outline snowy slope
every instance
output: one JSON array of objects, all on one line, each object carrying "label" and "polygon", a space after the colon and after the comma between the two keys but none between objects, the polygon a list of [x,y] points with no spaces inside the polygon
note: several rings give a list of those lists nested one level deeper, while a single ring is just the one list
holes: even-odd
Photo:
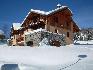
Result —
[{"label": "snowy slope", "polygon": [[[20,70],[93,70],[93,50],[92,50],[89,48],[81,47],[83,48],[77,47],[76,48],[73,44],[74,47],[68,47],[64,46],[63,48],[63,46],[59,48],[53,47],[32,47],[34,48],[28,47],[0,47],[0,64],[10,63],[10,64],[12,63],[19,64],[19,66]],[[83,56],[85,57],[82,57]],[[86,67],[87,66],[89,67]]]}]

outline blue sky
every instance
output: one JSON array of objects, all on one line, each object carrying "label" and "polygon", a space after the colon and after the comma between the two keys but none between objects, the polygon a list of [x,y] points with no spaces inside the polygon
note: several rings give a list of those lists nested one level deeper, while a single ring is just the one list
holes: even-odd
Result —
[{"label": "blue sky", "polygon": [[[80,28],[93,27],[93,13],[92,15],[93,11],[93,0],[0,0],[0,28],[2,29],[6,29],[4,28],[8,27],[8,31],[11,26],[13,22],[17,22],[21,23],[27,14],[30,10],[31,9],[38,9],[46,11],[48,11],[56,8],[56,6],[59,2],[61,5],[65,5],[67,6],[72,10],[73,14],[73,18],[74,20]],[[7,32],[7,29],[6,30]]]}]

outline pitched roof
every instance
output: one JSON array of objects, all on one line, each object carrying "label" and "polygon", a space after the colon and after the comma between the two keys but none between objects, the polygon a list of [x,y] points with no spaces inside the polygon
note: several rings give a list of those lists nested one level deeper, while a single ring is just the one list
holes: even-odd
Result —
[{"label": "pitched roof", "polygon": [[59,7],[53,10],[47,12],[45,11],[37,10],[31,9],[31,13],[32,12],[43,15],[48,15],[52,13],[56,12],[65,8],[68,8],[71,12],[72,14],[72,11],[66,6],[62,6],[60,7]]},{"label": "pitched roof", "polygon": [[38,10],[31,9],[31,13],[32,12],[43,15],[47,15],[48,13],[44,11]]},{"label": "pitched roof", "polygon": [[72,14],[72,11],[66,6],[61,6],[53,10],[47,12],[45,11],[37,10],[31,9],[30,11],[25,18],[22,23],[23,24],[26,19],[29,15],[29,14],[33,12],[34,13],[40,14],[43,15],[48,15],[56,12],[60,10],[63,10],[65,8],[69,9]]},{"label": "pitched roof", "polygon": [[62,10],[66,8],[70,10],[71,14],[73,12],[66,6],[62,6],[60,7],[59,7],[55,9],[48,12],[48,15],[56,12],[60,10]]},{"label": "pitched roof", "polygon": [[13,23],[13,26],[14,30],[17,30],[21,28],[21,24],[19,23]]}]

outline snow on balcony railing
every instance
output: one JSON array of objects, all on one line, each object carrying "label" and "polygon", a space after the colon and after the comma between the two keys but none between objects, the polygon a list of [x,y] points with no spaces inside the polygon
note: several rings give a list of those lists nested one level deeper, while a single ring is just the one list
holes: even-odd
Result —
[{"label": "snow on balcony railing", "polygon": [[26,35],[30,34],[41,31],[45,31],[46,30],[41,28],[39,29],[27,32],[24,34]]}]

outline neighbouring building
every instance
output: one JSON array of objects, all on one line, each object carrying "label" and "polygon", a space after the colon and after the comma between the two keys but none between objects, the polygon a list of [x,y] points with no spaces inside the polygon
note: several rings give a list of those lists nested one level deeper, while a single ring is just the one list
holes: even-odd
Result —
[{"label": "neighbouring building", "polygon": [[13,23],[12,27],[11,28],[11,36],[10,34],[11,42],[12,46],[19,45],[24,45],[24,36],[22,36],[23,34],[23,30],[20,23]]},{"label": "neighbouring building", "polygon": [[[43,31],[39,32],[34,31],[41,28],[44,29],[49,33],[50,32],[52,32],[54,37],[55,33],[58,35],[60,34],[64,34],[66,36],[64,37],[65,39],[66,44],[70,44],[73,43],[73,39],[74,35],[73,35],[74,33],[79,31],[79,29],[75,22],[73,21],[72,16],[73,15],[71,10],[66,6],[61,6],[60,4],[56,6],[58,7],[57,8],[48,12],[37,10],[31,9],[31,10],[27,15],[23,22],[21,24],[17,23],[18,24],[13,24],[12,28],[11,29],[11,37],[12,45],[28,45],[26,44],[30,45],[28,44],[34,45],[34,43],[38,44],[39,42],[38,40],[42,41],[40,40],[42,40],[41,37],[42,33],[41,32]],[[58,43],[62,43],[57,41],[52,40],[51,44],[52,43],[56,44]],[[31,39],[33,35],[37,38],[32,39]],[[38,41],[36,41],[34,42],[35,39]],[[56,38],[57,37],[53,38],[56,39]],[[44,30],[43,32],[45,33]],[[25,39],[28,38],[27,40]],[[29,42],[28,40],[29,38]],[[38,38],[40,39],[37,39]]]}]

